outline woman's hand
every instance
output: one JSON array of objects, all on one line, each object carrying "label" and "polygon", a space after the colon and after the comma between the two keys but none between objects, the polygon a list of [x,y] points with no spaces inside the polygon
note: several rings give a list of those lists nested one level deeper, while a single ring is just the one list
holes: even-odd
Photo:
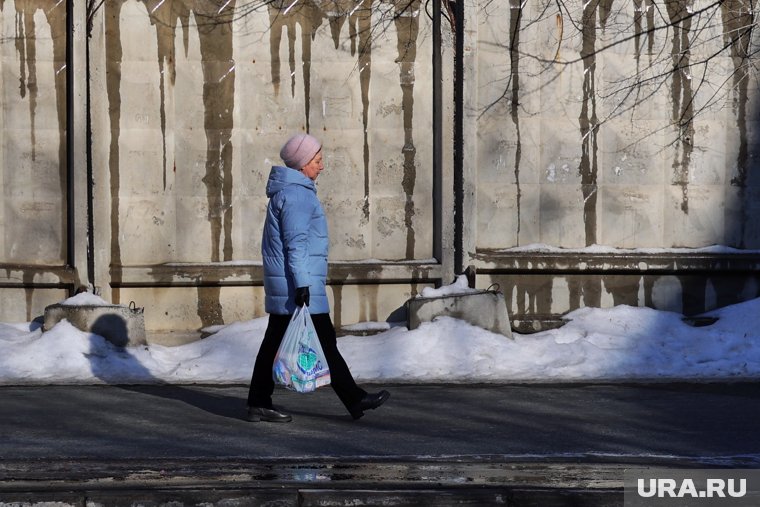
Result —
[{"label": "woman's hand", "polygon": [[305,287],[300,287],[296,289],[295,296],[295,304],[299,307],[304,306],[304,303],[308,308],[309,304],[309,286]]}]

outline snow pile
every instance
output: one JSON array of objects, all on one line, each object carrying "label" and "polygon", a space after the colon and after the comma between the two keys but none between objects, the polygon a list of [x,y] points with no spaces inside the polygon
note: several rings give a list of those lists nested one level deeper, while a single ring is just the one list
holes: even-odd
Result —
[{"label": "snow pile", "polygon": [[61,302],[60,304],[66,306],[118,306],[107,302],[99,296],[89,292],[82,292]]},{"label": "snow pile", "polygon": [[[562,328],[529,335],[516,334],[513,341],[455,319],[441,317],[414,330],[390,326],[379,335],[339,337],[339,347],[358,382],[395,383],[562,381],[699,379],[703,380],[760,378],[760,298],[705,314],[720,319],[708,327],[693,327],[683,322],[681,314],[624,306],[607,309],[583,308],[567,315],[569,322]],[[0,324],[0,384],[86,383],[247,383],[267,324],[266,317],[214,328],[215,334],[201,341],[176,347],[154,345],[121,349],[97,335],[81,332],[64,320],[44,334],[37,324]],[[367,323],[357,329],[376,327]]]},{"label": "snow pile", "polygon": [[430,298],[466,294],[482,292],[481,290],[469,287],[466,275],[459,275],[453,283],[447,286],[443,286],[439,288],[425,287],[417,297],[424,298]]}]

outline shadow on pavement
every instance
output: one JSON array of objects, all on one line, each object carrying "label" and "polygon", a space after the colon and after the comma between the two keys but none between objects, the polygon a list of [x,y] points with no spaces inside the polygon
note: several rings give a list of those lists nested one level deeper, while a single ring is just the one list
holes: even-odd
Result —
[{"label": "shadow on pavement", "polygon": [[190,388],[163,383],[156,385],[117,385],[120,389],[146,395],[178,401],[182,402],[216,416],[239,420],[245,420],[246,410],[245,400],[239,398],[216,393],[208,393],[201,387]]},{"label": "shadow on pavement", "polygon": [[[245,401],[239,398],[206,391],[201,387],[189,388],[167,383],[155,377],[130,350],[127,346],[127,325],[121,317],[113,315],[103,315],[93,323],[88,357],[93,375],[107,384],[124,390],[182,402],[214,415],[234,419],[243,420],[245,415]],[[130,379],[130,383],[115,382],[114,379],[125,379]],[[124,339],[107,339],[103,336],[115,337]]]}]

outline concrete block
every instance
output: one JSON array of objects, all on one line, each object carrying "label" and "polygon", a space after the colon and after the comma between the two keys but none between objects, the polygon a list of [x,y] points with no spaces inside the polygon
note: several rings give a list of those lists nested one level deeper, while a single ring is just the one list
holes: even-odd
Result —
[{"label": "concrete block", "polygon": [[77,305],[55,304],[45,307],[43,330],[47,331],[60,321],[64,319],[80,330],[97,334],[103,337],[115,345],[122,347],[147,345],[144,320],[144,308],[137,308],[132,305],[128,307],[123,305]]},{"label": "concrete block", "polygon": [[501,334],[511,339],[513,338],[510,321],[503,293],[495,291],[481,291],[476,292],[435,297],[420,297],[407,300],[407,328],[412,329],[419,327],[422,322],[432,321],[435,317],[444,316],[460,319],[492,332]]}]

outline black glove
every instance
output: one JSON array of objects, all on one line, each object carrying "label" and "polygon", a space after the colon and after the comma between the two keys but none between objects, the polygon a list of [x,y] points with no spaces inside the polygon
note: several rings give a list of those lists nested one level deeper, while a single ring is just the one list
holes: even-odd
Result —
[{"label": "black glove", "polygon": [[309,307],[309,287],[300,287],[296,289],[295,296],[295,303],[298,307],[302,307],[304,304]]}]

